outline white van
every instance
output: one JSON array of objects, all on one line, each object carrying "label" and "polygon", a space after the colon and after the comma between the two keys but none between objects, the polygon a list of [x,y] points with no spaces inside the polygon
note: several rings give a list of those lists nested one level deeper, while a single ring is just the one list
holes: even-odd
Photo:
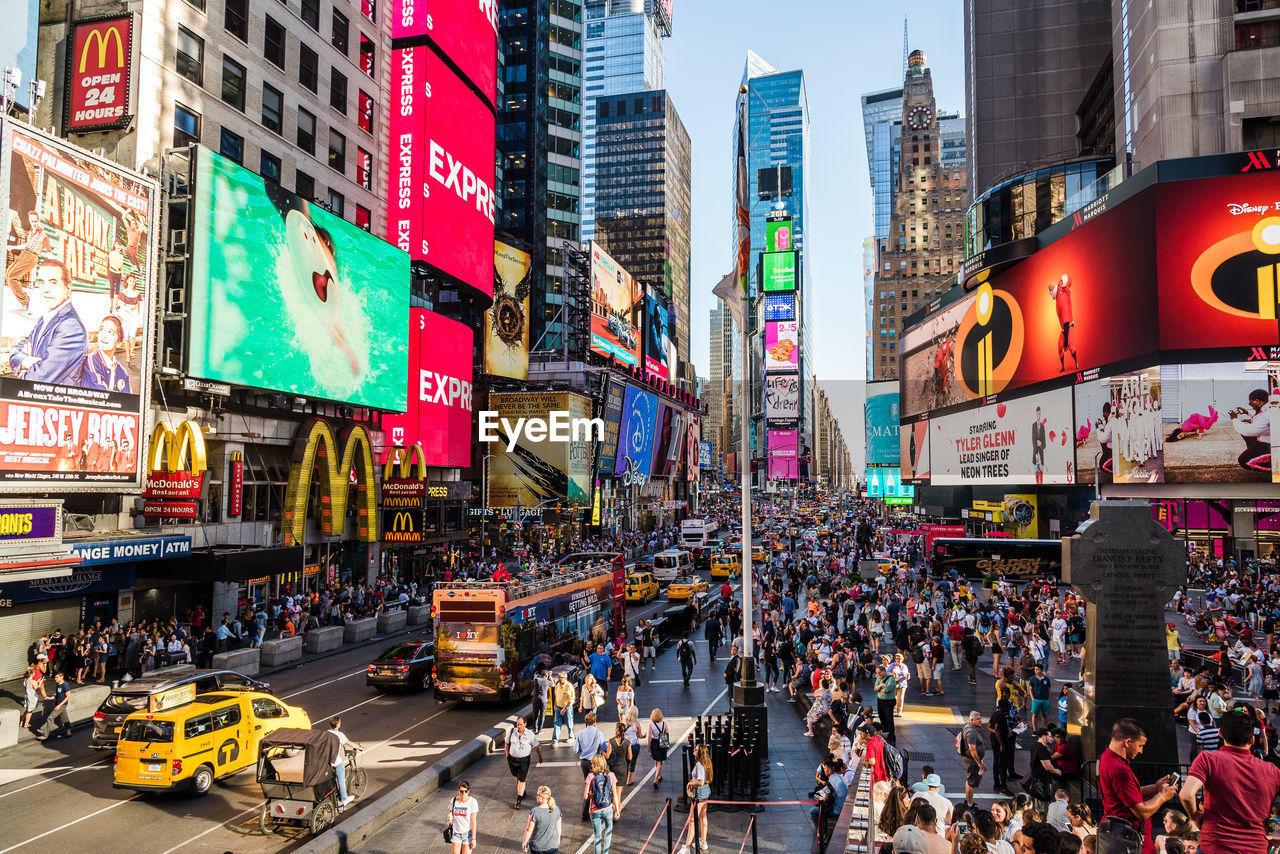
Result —
[{"label": "white van", "polygon": [[681,549],[669,549],[655,555],[653,562],[653,577],[661,584],[667,584],[680,575],[690,575],[694,572],[689,552]]}]

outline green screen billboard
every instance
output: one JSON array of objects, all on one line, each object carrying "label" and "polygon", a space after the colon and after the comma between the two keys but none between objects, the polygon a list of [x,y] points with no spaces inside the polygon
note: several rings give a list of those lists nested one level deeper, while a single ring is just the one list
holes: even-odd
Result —
[{"label": "green screen billboard", "polygon": [[763,264],[763,290],[767,292],[794,291],[796,284],[796,263],[797,253],[790,251],[783,252],[766,252],[762,254]]},{"label": "green screen billboard", "polygon": [[198,149],[191,245],[190,324],[186,371],[195,377],[396,411],[406,410],[408,379],[409,256],[404,252],[309,201],[204,148]]},{"label": "green screen billboard", "polygon": [[766,252],[792,251],[792,221],[789,217],[785,219],[772,219],[766,221]]}]

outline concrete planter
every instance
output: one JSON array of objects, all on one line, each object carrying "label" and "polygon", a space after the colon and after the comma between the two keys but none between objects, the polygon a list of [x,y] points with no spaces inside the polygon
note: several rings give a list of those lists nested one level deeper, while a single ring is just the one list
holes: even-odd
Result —
[{"label": "concrete planter", "polygon": [[252,676],[259,673],[261,660],[261,649],[239,649],[225,652],[214,655],[212,660],[213,668],[233,670],[242,674]]},{"label": "concrete planter", "polygon": [[301,659],[303,651],[303,638],[299,636],[292,636],[266,641],[261,644],[261,665],[269,667],[280,666]]},{"label": "concrete planter", "polygon": [[305,633],[304,648],[307,653],[320,653],[337,649],[343,644],[344,628],[340,626],[317,628]]}]

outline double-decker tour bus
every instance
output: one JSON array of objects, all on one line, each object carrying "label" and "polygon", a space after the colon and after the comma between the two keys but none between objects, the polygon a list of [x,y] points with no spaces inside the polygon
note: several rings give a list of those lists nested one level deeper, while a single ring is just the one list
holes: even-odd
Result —
[{"label": "double-decker tour bus", "polygon": [[[585,644],[605,641],[613,631],[615,593],[614,568],[611,563],[599,562],[574,566],[559,566],[534,580],[490,581],[460,581],[438,584],[434,590],[432,613],[436,624],[435,693],[437,700],[490,701],[504,702],[531,696],[535,669],[539,663],[549,668],[577,663]],[[619,584],[617,596],[626,596]]]},{"label": "double-decker tour bus", "polygon": [[1030,581],[1048,578],[1060,582],[1062,573],[1062,549],[1061,540],[1002,538],[959,538],[941,537],[933,539],[931,553],[933,574],[938,577],[949,576],[954,569],[960,578],[979,581],[992,572],[1004,575],[1009,581]]},{"label": "double-decker tour bus", "polygon": [[616,552],[575,552],[566,555],[558,564],[560,568],[589,566],[599,564],[607,564],[613,569],[614,581],[613,635],[623,637],[627,636],[625,585],[626,566],[623,554]]}]

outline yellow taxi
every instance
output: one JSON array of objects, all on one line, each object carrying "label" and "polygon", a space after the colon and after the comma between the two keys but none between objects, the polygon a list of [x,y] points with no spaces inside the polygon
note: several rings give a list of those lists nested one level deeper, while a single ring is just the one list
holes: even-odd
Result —
[{"label": "yellow taxi", "polygon": [[255,764],[261,739],[274,730],[284,727],[311,729],[311,721],[304,709],[286,704],[268,693],[240,691],[233,693],[198,694],[190,703],[159,712],[141,711],[129,715],[124,721],[116,748],[114,787],[146,792],[158,792],[185,789],[196,795],[206,794],[216,779],[227,777]]},{"label": "yellow taxi", "polygon": [[751,551],[752,564],[760,563],[764,563],[767,559],[765,548],[761,545],[753,545]]},{"label": "yellow taxi", "polygon": [[741,573],[741,560],[736,554],[717,554],[712,557],[710,572],[711,578],[733,578]]},{"label": "yellow taxi", "polygon": [[627,574],[625,578],[625,587],[626,601],[630,603],[634,602],[645,604],[656,599],[660,591],[659,585],[653,577],[652,573],[645,572]]},{"label": "yellow taxi", "polygon": [[684,575],[676,577],[668,586],[667,593],[668,601],[682,601],[687,600],[699,593],[705,593],[708,589],[708,583],[699,577],[691,575]]}]

